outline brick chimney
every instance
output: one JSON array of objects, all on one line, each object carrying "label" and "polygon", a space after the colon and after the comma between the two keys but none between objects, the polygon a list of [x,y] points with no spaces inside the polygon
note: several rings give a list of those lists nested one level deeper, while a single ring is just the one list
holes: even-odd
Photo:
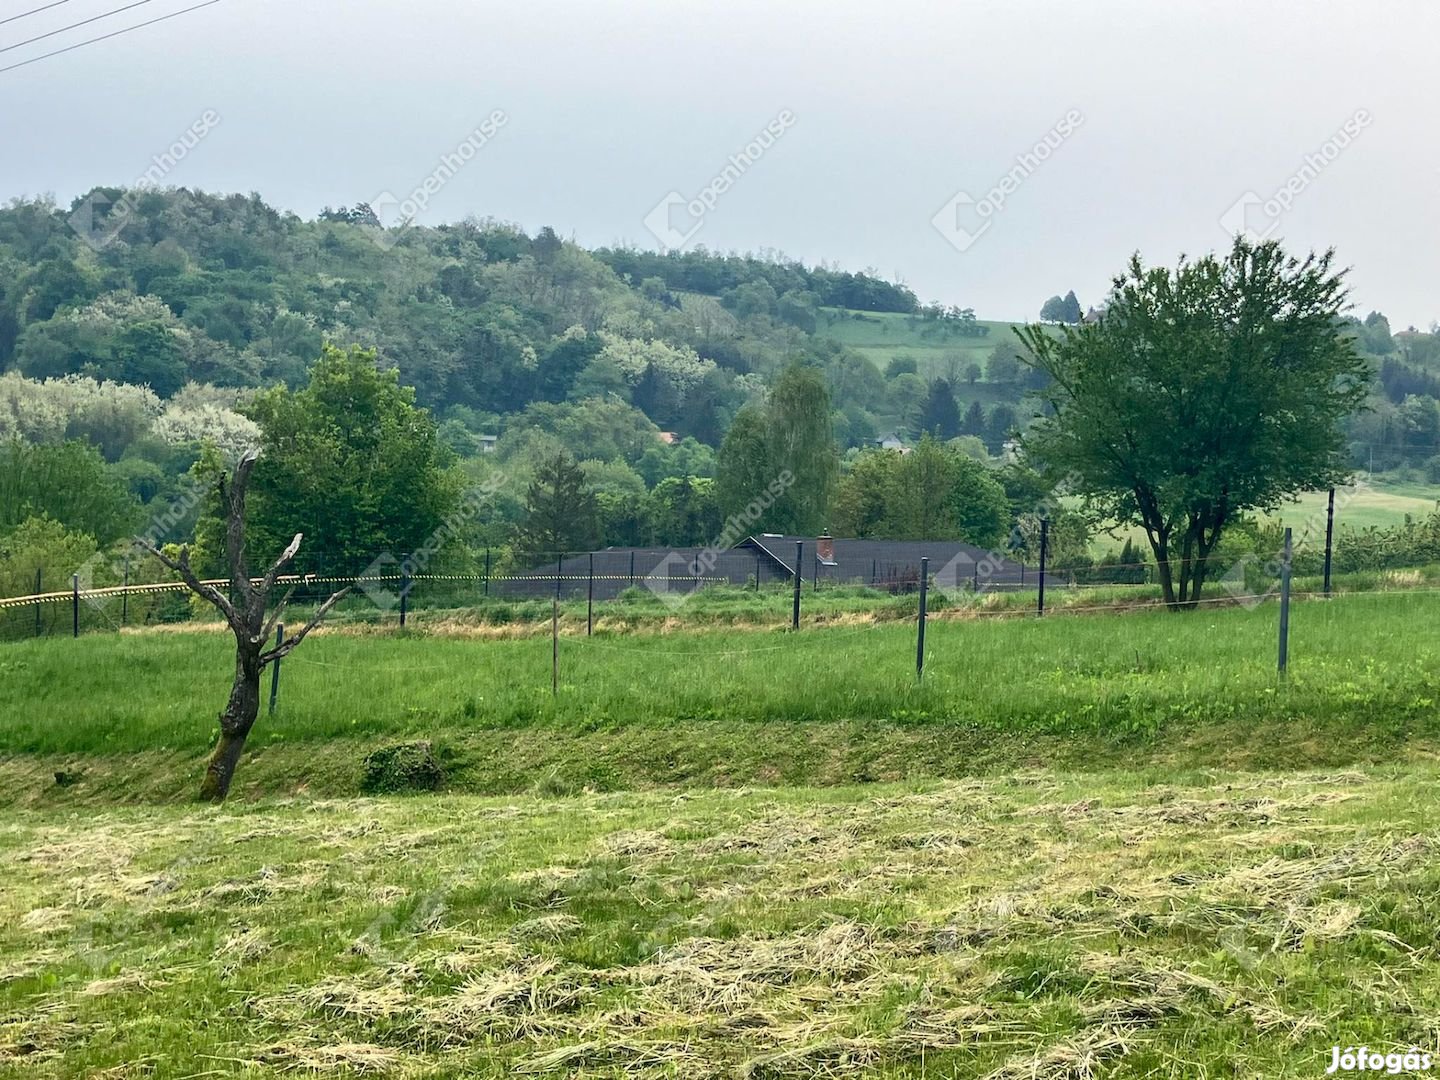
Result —
[{"label": "brick chimney", "polygon": [[834,543],[833,539],[827,530],[818,537],[816,543],[817,556],[823,562],[830,563],[834,561]]}]

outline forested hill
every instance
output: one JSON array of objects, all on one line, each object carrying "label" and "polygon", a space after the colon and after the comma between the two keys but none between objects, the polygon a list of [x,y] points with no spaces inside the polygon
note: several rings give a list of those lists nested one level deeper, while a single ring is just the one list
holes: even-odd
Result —
[{"label": "forested hill", "polygon": [[[233,445],[255,435],[244,404],[254,387],[303,385],[325,342],[373,348],[440,423],[443,438],[464,460],[484,453],[520,484],[539,454],[559,449],[589,463],[597,488],[713,474],[713,455],[742,405],[761,402],[782,369],[811,365],[823,375],[835,440],[844,451],[893,435],[911,444],[922,430],[972,438],[967,453],[995,455],[1023,421],[1024,374],[1009,323],[985,323],[961,305],[921,304],[909,288],[874,276],[770,257],[582,248],[544,227],[532,236],[514,225],[473,218],[453,225],[383,229],[367,206],[323,210],[311,220],[270,207],[259,197],[186,191],[98,189],[68,207],[41,200],[17,201],[0,210],[0,440],[87,439],[124,471],[142,498],[148,489],[135,477],[187,469],[198,437]],[[1369,408],[1350,425],[1357,461],[1440,470],[1440,342],[1434,333],[1391,332],[1382,314],[1372,313],[1354,327],[1378,374]],[[1079,308],[1073,294],[1046,302],[1045,309]]]},{"label": "forested hill", "polygon": [[696,252],[666,256],[626,250],[585,251],[544,228],[536,236],[494,220],[384,231],[366,223],[364,210],[325,211],[316,221],[277,211],[255,196],[217,196],[183,190],[136,194],[103,189],[71,208],[23,201],[0,211],[0,368],[38,379],[73,374],[146,385],[165,399],[189,382],[235,387],[302,383],[324,340],[373,346],[434,413],[492,433],[505,417],[533,404],[619,396],[659,425],[713,444],[736,409],[781,366],[796,360],[831,361],[840,350],[813,335],[822,306],[913,313],[917,300],[908,289],[867,275],[804,267],[798,263]]}]

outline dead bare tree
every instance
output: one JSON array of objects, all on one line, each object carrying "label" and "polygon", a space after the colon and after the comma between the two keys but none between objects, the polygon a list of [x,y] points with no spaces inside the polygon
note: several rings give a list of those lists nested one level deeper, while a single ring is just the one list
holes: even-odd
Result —
[{"label": "dead bare tree", "polygon": [[229,595],[201,581],[191,568],[188,548],[182,547],[174,559],[146,540],[136,541],[182,579],[190,590],[216,607],[226,620],[236,639],[236,664],[233,684],[225,710],[219,716],[220,735],[207,767],[200,794],[201,801],[221,802],[226,798],[248,735],[259,716],[261,673],[270,664],[292,652],[350,590],[348,586],[334,593],[317,609],[305,625],[270,648],[265,647],[296,587],[293,583],[267,617],[270,596],[283,567],[293,559],[300,547],[303,534],[298,534],[259,580],[251,577],[245,554],[245,501],[250,478],[259,454],[251,449],[240,458],[227,485],[223,476],[219,482],[220,504],[226,520],[226,556],[229,574]]}]

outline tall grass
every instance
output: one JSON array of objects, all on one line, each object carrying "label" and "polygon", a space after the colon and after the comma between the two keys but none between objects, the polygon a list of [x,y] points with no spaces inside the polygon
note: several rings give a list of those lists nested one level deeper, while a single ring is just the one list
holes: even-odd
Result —
[{"label": "tall grass", "polygon": [[[465,640],[403,635],[314,634],[282,667],[278,714],[258,725],[253,744],[552,725],[570,731],[714,720],[812,722],[877,719],[1061,734],[1072,732],[1149,733],[1171,720],[1220,721],[1306,718],[1387,727],[1429,725],[1440,695],[1440,596],[1389,593],[1298,603],[1293,614],[1290,678],[1276,677],[1276,607],[1220,608],[1179,615],[1157,611],[1062,618],[936,621],[928,629],[924,680],[916,681],[913,623],[809,628],[798,634],[724,630],[646,635],[567,635],[561,639],[559,693],[552,694],[549,639]],[[226,635],[215,633],[144,633],[23,642],[0,646],[0,753],[102,753],[163,749],[197,751],[208,745],[231,676],[233,657]]]}]

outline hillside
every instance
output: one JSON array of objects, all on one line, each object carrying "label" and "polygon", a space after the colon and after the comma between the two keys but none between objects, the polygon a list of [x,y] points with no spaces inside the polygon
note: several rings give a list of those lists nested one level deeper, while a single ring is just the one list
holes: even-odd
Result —
[{"label": "hillside", "polygon": [[[113,510],[128,496],[135,512],[65,511],[13,484],[0,493],[0,536],[43,514],[105,546],[159,508],[174,506],[206,440],[229,452],[258,441],[253,395],[262,387],[303,387],[326,343],[369,347],[438,423],[440,439],[468,483],[495,494],[468,537],[472,551],[511,543],[538,463],[563,450],[579,462],[599,506],[601,544],[705,544],[723,519],[712,483],[722,442],[745,405],[762,406],[781,373],[797,365],[815,370],[842,461],[887,435],[913,445],[923,430],[971,437],[955,445],[990,468],[1030,414],[1024,395],[1036,376],[1018,360],[1012,324],[979,319],[969,308],[921,302],[907,287],[871,275],[748,255],[582,248],[555,233],[476,218],[437,227],[381,228],[369,207],[326,209],[312,219],[278,211],[256,196],[99,189],[70,207],[20,200],[0,210],[0,438],[13,474],[30,446],[87,445],[104,461],[86,462],[74,447],[46,465],[58,485],[94,492]],[[1349,421],[1353,461],[1410,485],[1440,482],[1440,383],[1436,334],[1391,331],[1382,314],[1352,324],[1377,373],[1367,409]],[[6,589],[33,590],[35,570],[0,567]],[[51,554],[47,564],[85,561]]]}]

